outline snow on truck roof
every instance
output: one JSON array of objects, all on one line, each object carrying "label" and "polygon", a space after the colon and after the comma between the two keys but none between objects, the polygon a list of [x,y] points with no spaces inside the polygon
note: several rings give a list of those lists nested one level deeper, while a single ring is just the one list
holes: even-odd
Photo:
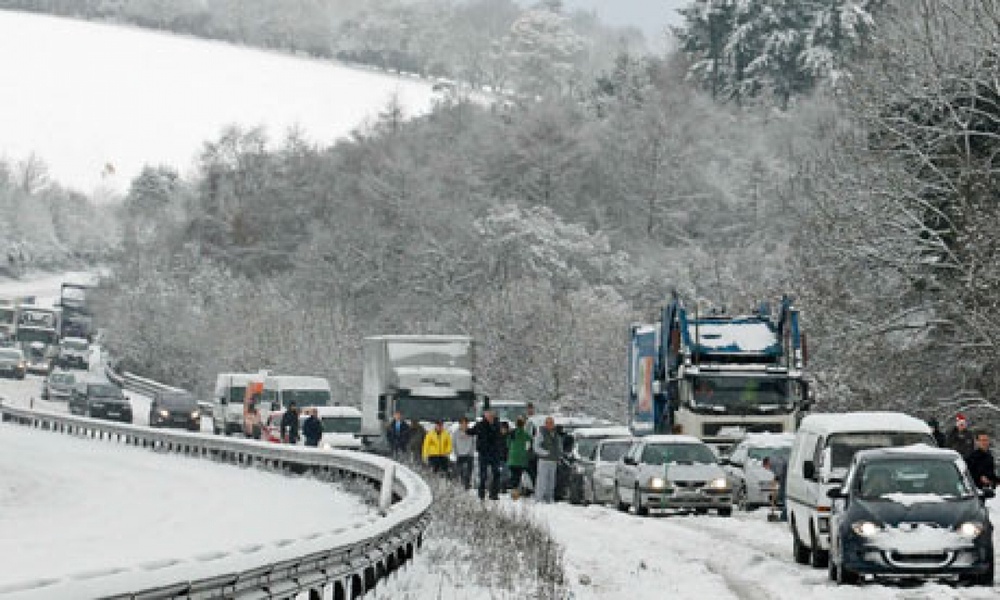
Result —
[{"label": "snow on truck roof", "polygon": [[777,334],[770,324],[755,318],[749,318],[724,320],[712,319],[699,319],[689,322],[688,333],[693,343],[704,349],[734,352],[759,352],[780,350],[780,346],[776,348],[778,343]]},{"label": "snow on truck roof", "polygon": [[321,390],[330,390],[330,386],[328,380],[322,377],[306,376],[278,375],[273,375],[265,378],[264,387],[267,388],[278,387],[282,389]]},{"label": "snow on truck roof", "polygon": [[931,429],[927,423],[920,419],[903,413],[893,412],[853,412],[849,413],[826,413],[810,414],[803,419],[799,427],[800,431],[809,430],[824,434],[844,431],[863,432],[902,431],[924,433],[930,433]]}]

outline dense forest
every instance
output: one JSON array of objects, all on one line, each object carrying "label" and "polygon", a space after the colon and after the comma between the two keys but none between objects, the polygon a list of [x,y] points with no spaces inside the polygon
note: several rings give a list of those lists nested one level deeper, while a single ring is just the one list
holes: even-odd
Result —
[{"label": "dense forest", "polygon": [[[107,205],[65,195],[28,161],[0,170],[0,201],[46,207],[33,217],[41,224],[1,222],[9,247],[48,248],[114,263],[102,308],[108,344],[137,372],[203,391],[218,370],[266,369],[327,375],[342,402],[353,403],[360,388],[360,339],[373,333],[464,332],[477,337],[481,389],[495,398],[533,400],[543,407],[619,417],[624,413],[624,334],[629,321],[653,319],[672,289],[691,302],[749,309],[758,300],[791,293],[804,313],[819,409],[900,408],[923,417],[942,416],[960,408],[982,419],[996,412],[1000,381],[997,365],[998,211],[997,151],[1000,137],[1000,6],[990,0],[839,0],[816,2],[694,0],[684,9],[676,50],[662,56],[646,54],[636,31],[612,31],[551,1],[524,10],[504,1],[140,2],[1,1],[6,6],[119,21],[455,78],[474,86],[511,90],[511,101],[485,108],[455,95],[424,117],[412,118],[390,103],[376,124],[331,147],[316,147],[291,134],[233,127],[203,146],[194,179],[152,166],[136,178],[115,211],[116,227],[107,225]],[[106,236],[58,226],[71,208],[108,230]],[[29,227],[46,235],[14,240]],[[305,9],[323,11],[324,19],[301,17]],[[469,37],[486,46],[474,53]]]}]

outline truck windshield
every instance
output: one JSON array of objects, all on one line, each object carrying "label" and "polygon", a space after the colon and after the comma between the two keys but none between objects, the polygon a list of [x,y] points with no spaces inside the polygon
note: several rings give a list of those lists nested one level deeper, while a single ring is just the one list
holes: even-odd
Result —
[{"label": "truck windshield", "polygon": [[471,344],[467,342],[456,342],[390,342],[387,349],[390,361],[393,367],[411,366],[444,367],[471,369]]},{"label": "truck windshield", "polygon": [[702,376],[691,379],[692,390],[691,397],[693,407],[721,413],[742,414],[763,414],[779,412],[787,412],[793,409],[797,399],[789,391],[798,387],[785,378],[712,376]]},{"label": "truck windshield", "polygon": [[400,397],[397,402],[397,409],[401,411],[405,418],[432,422],[440,419],[444,421],[458,421],[460,417],[475,418],[473,400],[469,398],[457,397],[430,398],[416,397]]},{"label": "truck windshield", "polygon": [[55,344],[57,340],[57,336],[56,331],[40,329],[39,330],[31,329],[19,328],[17,332],[17,339],[21,342],[41,342],[46,345],[51,344]]}]

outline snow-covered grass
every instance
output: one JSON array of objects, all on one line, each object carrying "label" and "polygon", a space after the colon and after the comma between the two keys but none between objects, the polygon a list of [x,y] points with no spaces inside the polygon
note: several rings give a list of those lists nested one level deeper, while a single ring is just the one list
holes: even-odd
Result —
[{"label": "snow-covered grass", "polygon": [[410,116],[430,110],[434,96],[430,82],[359,70],[325,61],[298,58],[216,42],[202,41],[137,29],[0,10],[0,54],[4,59],[4,89],[0,123],[0,157],[16,163],[33,153],[47,164],[53,180],[88,194],[100,188],[122,192],[144,164],[171,165],[185,175],[205,141],[215,139],[225,125],[265,126],[274,141],[282,139],[289,127],[298,127],[308,140],[330,144],[376,116],[394,97]]}]

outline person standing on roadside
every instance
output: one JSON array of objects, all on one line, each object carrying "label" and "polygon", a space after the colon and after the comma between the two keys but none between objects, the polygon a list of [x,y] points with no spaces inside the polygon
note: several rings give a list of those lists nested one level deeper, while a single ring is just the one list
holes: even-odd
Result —
[{"label": "person standing on roadside", "polygon": [[475,437],[468,434],[469,423],[467,417],[461,417],[459,421],[458,427],[453,438],[453,447],[456,458],[457,475],[462,486],[467,490],[471,488],[471,478],[473,470],[475,458]]},{"label": "person standing on roadside", "polygon": [[535,488],[535,494],[538,501],[545,503],[551,503],[555,501],[555,493],[557,470],[557,466],[561,457],[562,447],[562,442],[555,426],[554,418],[550,416],[545,419],[544,426],[538,430],[535,436],[533,445],[534,451],[538,458],[537,467],[537,476]]},{"label": "person standing on roadside", "polygon": [[988,433],[980,432],[976,437],[975,448],[966,459],[968,470],[976,485],[981,489],[992,488],[1000,482],[995,467],[995,460],[990,450],[990,439]]},{"label": "person standing on roadside", "polygon": [[786,490],[787,466],[787,460],[780,454],[774,454],[763,459],[762,464],[765,468],[771,471],[778,485],[776,492],[776,504],[780,503],[781,508],[780,519],[782,522],[787,521]]},{"label": "person standing on roadside", "polygon": [[320,440],[322,439],[323,431],[322,423],[318,416],[318,409],[314,407],[308,410],[308,416],[305,420],[302,427],[302,431],[305,441],[305,446],[318,447]]},{"label": "person standing on roadside", "polygon": [[479,482],[478,495],[481,500],[486,499],[486,486],[488,477],[490,481],[489,492],[489,498],[495,500],[499,498],[501,448],[502,438],[499,425],[492,410],[486,410],[481,420],[467,430],[468,434],[476,437],[476,447],[479,458]]},{"label": "person standing on roadside", "polygon": [[386,434],[388,444],[391,456],[396,460],[407,451],[408,445],[410,428],[408,424],[403,420],[401,412],[397,410],[394,413],[393,419],[387,427]]},{"label": "person standing on roadside", "polygon": [[522,416],[517,418],[515,428],[510,434],[508,441],[508,448],[507,463],[511,476],[512,497],[516,499],[522,494],[522,478],[527,468],[529,451],[532,445],[530,436],[525,429],[525,418]]},{"label": "person standing on roadside", "polygon": [[422,446],[422,457],[425,463],[430,465],[435,473],[447,474],[449,470],[450,457],[452,450],[452,438],[448,431],[444,430],[443,421],[437,420],[433,430],[425,434]]},{"label": "person standing on roadside", "polygon": [[299,436],[299,413],[295,402],[290,402],[285,412],[282,416],[280,424],[280,436],[283,443],[296,444]]},{"label": "person standing on roadside", "polygon": [[535,415],[535,407],[533,402],[528,402],[526,406],[525,425],[525,430],[532,442],[532,446],[528,448],[526,470],[530,479],[532,490],[537,487],[537,456],[534,450],[534,440],[539,428],[533,419]]},{"label": "person standing on roadside", "polygon": [[949,432],[947,438],[947,447],[957,451],[965,460],[970,455],[975,448],[975,439],[972,433],[969,429],[969,423],[966,417],[963,413],[957,413],[955,425]]}]

